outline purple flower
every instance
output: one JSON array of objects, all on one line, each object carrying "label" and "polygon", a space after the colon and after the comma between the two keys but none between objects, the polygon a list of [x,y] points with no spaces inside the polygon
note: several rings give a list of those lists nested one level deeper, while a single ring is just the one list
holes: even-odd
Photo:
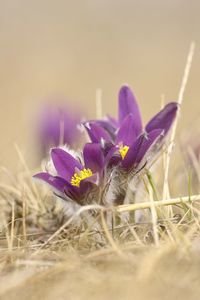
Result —
[{"label": "purple flower", "polygon": [[51,150],[51,157],[57,174],[54,175],[44,172],[37,174],[33,177],[40,179],[44,181],[54,188],[59,194],[67,196],[75,201],[80,204],[84,203],[83,199],[85,199],[86,195],[100,185],[103,178],[104,166],[105,163],[103,154],[101,148],[99,144],[94,144],[88,143],[84,146],[83,153],[84,164],[67,152],[59,148],[55,148]]},{"label": "purple flower", "polygon": [[58,147],[59,145],[63,145],[67,144],[71,146],[78,143],[80,140],[80,132],[78,129],[78,124],[80,124],[80,116],[76,113],[72,112],[71,109],[67,108],[66,106],[46,105],[42,110],[38,119],[37,132],[38,132],[40,147],[41,145],[42,155],[45,156],[51,147]]},{"label": "purple flower", "polygon": [[115,164],[121,162],[123,168],[128,169],[135,167],[142,161],[148,151],[158,140],[161,141],[168,132],[176,116],[178,105],[176,102],[169,103],[148,122],[144,129],[143,129],[140,111],[135,97],[131,90],[128,86],[122,86],[119,92],[119,111],[118,120],[112,119],[110,117],[105,120],[90,121],[85,124],[86,129],[92,142],[103,144],[104,152],[107,157],[110,157],[111,162]]}]

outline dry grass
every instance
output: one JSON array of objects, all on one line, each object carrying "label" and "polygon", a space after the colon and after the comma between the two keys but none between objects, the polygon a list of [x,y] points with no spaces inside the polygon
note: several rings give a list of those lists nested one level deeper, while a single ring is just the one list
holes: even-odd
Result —
[{"label": "dry grass", "polygon": [[[155,201],[154,206],[156,217],[156,224],[152,220],[152,202],[138,203],[127,206],[118,206],[113,212],[116,216],[112,229],[107,227],[104,209],[99,210],[99,206],[88,206],[78,212],[80,222],[76,223],[74,218],[68,216],[63,202],[52,199],[52,194],[43,186],[35,185],[28,170],[24,165],[25,170],[10,185],[2,184],[0,193],[1,205],[0,265],[1,270],[0,299],[111,299],[131,299],[135,297],[139,299],[171,299],[178,297],[185,299],[197,299],[200,287],[198,283],[200,262],[199,253],[200,247],[199,196],[186,196],[185,198],[169,199],[168,203],[179,205],[179,207],[173,206],[173,216],[169,217],[168,213],[164,208],[165,201]],[[132,213],[133,209],[148,208],[143,221],[139,223],[132,222],[126,223],[120,223],[117,215],[127,210]],[[145,175],[147,191],[144,197],[148,198],[153,197],[153,188]],[[95,209],[99,211],[91,223],[86,222],[89,211]],[[158,194],[163,182],[159,179],[154,187]]]}]

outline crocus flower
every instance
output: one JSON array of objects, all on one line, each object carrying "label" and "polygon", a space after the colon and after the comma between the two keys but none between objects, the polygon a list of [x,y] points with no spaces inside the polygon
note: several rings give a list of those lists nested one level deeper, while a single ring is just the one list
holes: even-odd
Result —
[{"label": "crocus flower", "polygon": [[[93,143],[99,143],[104,145],[105,152],[106,156],[109,155],[113,162],[113,153],[115,156],[115,163],[121,162],[123,167],[127,170],[132,168],[139,164],[143,159],[148,151],[158,140],[161,141],[168,132],[176,116],[178,105],[176,102],[169,103],[149,121],[143,129],[140,111],[135,97],[131,90],[128,86],[122,86],[119,92],[119,107],[118,120],[109,117],[107,120],[98,120],[85,123],[85,127],[88,133],[90,138]],[[116,153],[118,153],[118,160],[116,157]]]},{"label": "crocus flower", "polygon": [[68,144],[66,145],[72,146],[80,141],[80,132],[78,128],[78,124],[80,124],[80,116],[69,108],[65,106],[59,106],[51,104],[44,106],[38,118],[37,123],[37,133],[39,137],[39,141],[40,147],[42,151],[42,156],[46,156],[46,155],[51,147],[58,147],[59,145],[63,145]]},{"label": "crocus flower", "polygon": [[55,148],[51,150],[51,156],[56,172],[54,175],[44,172],[35,175],[34,177],[42,180],[47,183],[54,188],[56,192],[62,196],[66,196],[75,201],[81,205],[89,202],[85,199],[89,193],[95,189],[97,189],[101,182],[103,177],[104,167],[104,157],[101,149],[99,144],[95,144],[87,143],[84,147],[83,152],[83,156],[84,162],[83,164],[77,159],[67,152],[60,148]]}]

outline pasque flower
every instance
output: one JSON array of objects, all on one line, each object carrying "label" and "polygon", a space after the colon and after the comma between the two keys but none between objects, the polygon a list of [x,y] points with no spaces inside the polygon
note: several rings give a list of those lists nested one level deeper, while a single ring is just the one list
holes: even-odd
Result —
[{"label": "pasque flower", "polygon": [[[119,92],[119,111],[117,120],[111,117],[104,120],[89,121],[84,124],[92,143],[86,143],[83,149],[81,158],[78,158],[66,151],[58,147],[51,150],[51,156],[55,172],[43,172],[35,175],[34,177],[42,180],[54,188],[57,193],[66,199],[69,198],[81,205],[98,201],[100,198],[103,204],[122,204],[125,198],[129,184],[135,178],[134,174],[145,164],[149,161],[149,154],[152,152],[157,153],[176,116],[178,105],[176,102],[169,103],[161,110],[143,127],[139,108],[135,97],[131,90],[128,86],[122,86]],[[59,139],[60,131],[60,125],[61,119],[63,128],[68,125],[66,128],[66,134],[69,133],[73,135],[73,123],[65,117],[66,115],[57,110],[54,122],[50,122],[50,119],[44,120],[44,136],[52,136],[53,146],[61,144]],[[65,131],[63,131],[63,143],[70,143],[65,136]]]},{"label": "pasque flower", "polygon": [[133,168],[141,162],[145,156],[149,148],[159,140],[160,142],[168,132],[176,116],[178,105],[176,102],[169,103],[151,119],[143,129],[141,115],[135,96],[129,87],[125,85],[119,90],[119,105],[118,120],[109,117],[105,120],[90,121],[84,124],[90,138],[93,143],[99,143],[103,146],[105,155],[110,156],[111,161],[117,163],[121,162],[123,168],[127,170]]},{"label": "pasque flower", "polygon": [[77,143],[80,139],[80,132],[78,129],[78,124],[80,124],[80,115],[77,113],[72,111],[69,107],[61,105],[49,104],[43,107],[37,119],[37,132],[39,139],[40,146],[42,151],[42,155],[45,156],[48,152],[51,147],[57,147],[60,145],[64,145],[66,144],[72,146]]},{"label": "pasque flower", "polygon": [[100,185],[103,178],[104,167],[105,161],[100,145],[98,144],[87,143],[84,147],[83,152],[83,163],[81,163],[79,159],[76,158],[69,153],[60,148],[55,148],[51,150],[51,157],[57,174],[50,174],[46,172],[39,173],[34,176],[35,178],[43,180],[55,189],[55,191],[63,196],[66,196],[80,204],[87,202],[85,198],[86,198],[89,193],[95,189]]}]

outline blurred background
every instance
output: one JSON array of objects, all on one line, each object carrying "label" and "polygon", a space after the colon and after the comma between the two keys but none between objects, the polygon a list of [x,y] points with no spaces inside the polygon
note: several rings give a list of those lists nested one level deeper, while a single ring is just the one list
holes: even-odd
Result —
[{"label": "blurred background", "polygon": [[184,101],[180,126],[185,129],[199,116],[200,108],[200,89],[199,85],[200,71],[200,17],[200,1],[174,0],[163,1],[157,0],[145,1],[137,0],[89,0],[75,1],[59,0],[55,1],[49,0],[0,0],[0,126],[1,130],[0,149],[1,153],[0,164],[5,166],[12,170],[16,169],[18,158],[13,143],[17,143],[22,150],[29,166],[33,166],[32,153],[34,143],[32,133],[31,119],[33,111],[39,102],[43,99],[52,95],[62,95],[77,106],[81,105],[90,117],[95,117],[95,95],[97,87],[102,89],[103,113],[117,114],[117,94],[122,83],[128,83],[133,89],[141,106],[144,122],[160,109],[161,101],[161,94],[165,95],[166,102],[177,98],[189,46],[192,40],[196,41],[196,50]]}]

